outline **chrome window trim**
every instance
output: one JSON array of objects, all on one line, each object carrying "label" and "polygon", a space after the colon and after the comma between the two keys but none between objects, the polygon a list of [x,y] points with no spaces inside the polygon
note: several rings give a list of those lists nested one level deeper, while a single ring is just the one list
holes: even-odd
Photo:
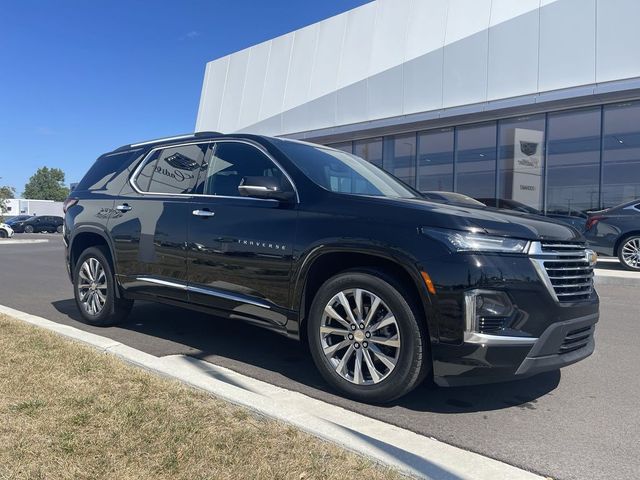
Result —
[{"label": "chrome window trim", "polygon": [[149,283],[170,287],[189,292],[202,294],[216,297],[239,302],[239,303],[253,305],[269,310],[272,308],[268,303],[257,300],[253,300],[229,293],[221,291],[217,289],[211,288],[192,286],[182,283],[174,282],[146,276],[139,276],[135,279]]},{"label": "chrome window trim", "polygon": [[289,174],[273,156],[261,145],[253,141],[242,139],[225,138],[218,140],[206,140],[167,145],[163,145],[152,148],[139,163],[129,178],[129,183],[134,190],[141,195],[184,198],[184,197],[197,198],[216,198],[237,199],[268,202],[278,202],[278,200],[272,199],[262,199],[253,197],[216,195],[189,193],[174,193],[146,192],[141,190],[136,183],[137,178],[151,156],[155,151],[167,148],[174,148],[193,145],[207,145],[228,142],[243,143],[251,146],[255,148],[268,158],[285,176],[290,183],[295,193],[296,203],[300,203],[300,197],[296,186]]}]

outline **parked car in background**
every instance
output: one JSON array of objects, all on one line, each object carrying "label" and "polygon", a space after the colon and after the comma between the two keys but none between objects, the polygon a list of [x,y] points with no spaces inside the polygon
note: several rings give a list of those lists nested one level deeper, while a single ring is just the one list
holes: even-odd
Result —
[{"label": "parked car in background", "polygon": [[455,205],[479,207],[484,207],[484,204],[466,195],[459,193],[444,191],[428,191],[421,194],[427,199],[438,202]]},{"label": "parked car in background", "polygon": [[48,216],[45,215],[39,216],[30,217],[25,220],[21,220],[16,222],[11,225],[13,229],[16,233],[36,233],[41,232],[62,233],[63,229],[63,218],[58,216]]},{"label": "parked car in background", "polygon": [[640,198],[621,205],[607,209],[590,213],[587,220],[585,234],[588,244],[597,252],[604,255],[617,256],[624,267],[630,270],[640,271]]},{"label": "parked car in background", "polygon": [[488,206],[497,208],[510,210],[537,215],[545,216],[552,219],[561,221],[572,226],[581,232],[584,230],[587,218],[587,214],[579,211],[572,211],[569,213],[564,213],[557,210],[548,210],[546,214],[544,212],[520,202],[508,199],[482,198],[478,198],[477,200]]},{"label": "parked car in background", "polygon": [[0,223],[0,238],[11,238],[14,234],[14,232],[10,225],[9,225],[5,223]]},{"label": "parked car in background", "polygon": [[32,217],[32,215],[17,215],[19,216],[9,217],[11,218],[6,218],[5,223],[9,225],[12,225],[18,222],[24,221]]}]

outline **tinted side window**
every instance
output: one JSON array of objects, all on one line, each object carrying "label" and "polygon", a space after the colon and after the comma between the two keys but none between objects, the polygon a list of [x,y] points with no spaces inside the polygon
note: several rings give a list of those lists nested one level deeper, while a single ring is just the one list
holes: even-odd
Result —
[{"label": "tinted side window", "polygon": [[215,145],[214,153],[208,163],[207,174],[202,180],[196,191],[211,195],[230,196],[239,196],[238,187],[245,176],[265,176],[276,177],[284,188],[291,189],[290,185],[278,167],[266,156],[256,148],[248,144],[237,142],[221,142]]},{"label": "tinted side window", "polygon": [[130,161],[140,152],[140,149],[136,150],[104,155],[99,157],[75,188],[75,190],[101,190],[106,188],[107,184],[129,165]]},{"label": "tinted side window", "polygon": [[142,191],[153,193],[181,194],[190,193],[194,186],[205,155],[208,144],[201,144],[197,145],[190,145],[168,148],[156,151],[152,154],[136,179],[136,183]]}]

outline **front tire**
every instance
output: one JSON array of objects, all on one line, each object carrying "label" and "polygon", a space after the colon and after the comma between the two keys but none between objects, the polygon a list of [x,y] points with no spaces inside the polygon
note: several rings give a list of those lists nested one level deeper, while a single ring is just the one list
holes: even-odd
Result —
[{"label": "front tire", "polygon": [[8,235],[6,231],[2,230],[0,230],[0,238],[4,238],[3,239],[8,237]]},{"label": "front tire", "polygon": [[350,271],[334,276],[322,285],[316,295],[309,313],[307,333],[311,354],[316,365],[322,375],[329,384],[350,398],[368,403],[382,403],[391,401],[404,395],[413,389],[424,379],[431,366],[428,360],[427,335],[424,320],[404,288],[383,272],[375,270]]},{"label": "front tire", "polygon": [[34,231],[34,227],[30,225],[28,225],[24,227],[24,233],[33,233]]},{"label": "front tire", "polygon": [[74,268],[74,294],[77,306],[86,323],[96,326],[112,326],[125,320],[133,305],[133,301],[116,297],[116,290],[115,279],[104,249],[100,247],[92,247],[85,250],[80,256]]},{"label": "front tire", "polygon": [[60,225],[56,228],[56,232],[59,233],[63,233],[63,227],[64,226]]},{"label": "front tire", "polygon": [[619,259],[621,263],[626,269],[634,271],[640,271],[640,235],[633,235],[626,238],[621,242],[618,254]]}]

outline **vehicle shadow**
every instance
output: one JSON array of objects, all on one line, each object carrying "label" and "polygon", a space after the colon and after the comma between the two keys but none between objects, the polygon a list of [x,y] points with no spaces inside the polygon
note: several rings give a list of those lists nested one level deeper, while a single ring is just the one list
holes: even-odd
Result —
[{"label": "vehicle shadow", "polygon": [[[352,410],[357,410],[358,403],[342,398],[328,386],[316,369],[304,345],[274,332],[238,321],[224,319],[176,307],[146,302],[137,302],[127,322],[117,327],[96,329],[83,323],[73,299],[53,302],[54,308],[72,320],[75,327],[94,332],[156,355],[160,348],[167,350],[159,354],[167,355],[181,353],[216,364],[281,387],[294,389],[312,397],[326,400]],[[386,409],[397,407],[419,412],[456,413],[489,411],[515,407],[534,410],[538,398],[551,392],[558,386],[561,374],[558,370],[517,381],[479,386],[440,388],[427,381],[406,396],[389,405],[381,406]],[[162,339],[162,347],[158,347],[156,339]]]}]

